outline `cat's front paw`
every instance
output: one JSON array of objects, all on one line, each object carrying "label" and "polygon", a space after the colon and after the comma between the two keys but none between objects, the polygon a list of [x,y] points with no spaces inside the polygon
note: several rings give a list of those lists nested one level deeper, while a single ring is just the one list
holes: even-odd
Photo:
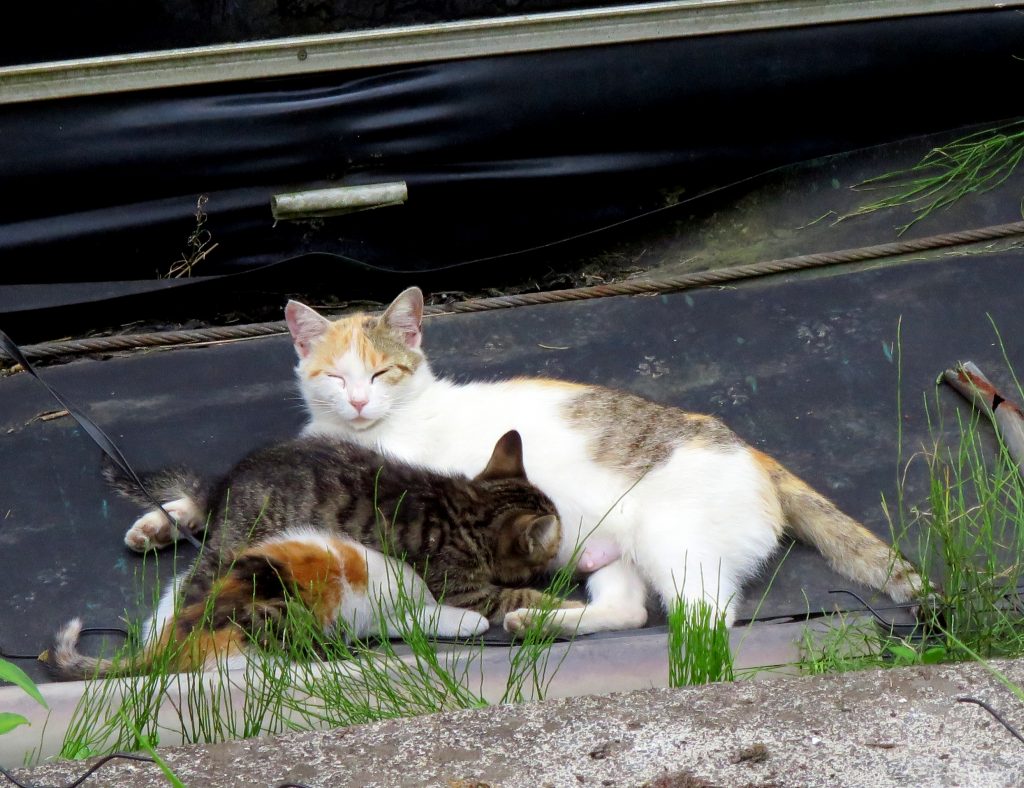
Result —
[{"label": "cat's front paw", "polygon": [[[152,510],[136,520],[126,533],[124,540],[127,547],[138,552],[144,552],[169,546],[179,537],[162,512],[158,510]],[[165,504],[163,508],[176,521],[178,529],[187,529],[194,533],[202,523],[201,514],[192,501],[184,498]]]},{"label": "cat's front paw", "polygon": [[474,611],[466,611],[459,624],[458,633],[458,637],[470,637],[485,633],[490,627],[490,623],[487,618]]}]

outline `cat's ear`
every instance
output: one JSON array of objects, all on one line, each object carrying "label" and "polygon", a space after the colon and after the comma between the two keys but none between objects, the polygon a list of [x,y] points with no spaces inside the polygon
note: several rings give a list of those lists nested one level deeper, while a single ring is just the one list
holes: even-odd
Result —
[{"label": "cat's ear", "polygon": [[330,325],[330,321],[311,308],[297,301],[289,300],[285,311],[286,321],[293,340],[296,351],[301,359],[308,356],[313,342],[324,334]]},{"label": "cat's ear", "polygon": [[526,478],[523,457],[522,441],[519,433],[515,430],[511,430],[502,436],[496,444],[491,457],[485,469],[476,477],[479,480],[514,478]]},{"label": "cat's ear", "polygon": [[559,518],[554,515],[543,515],[535,518],[527,525],[520,539],[520,545],[524,554],[529,555],[547,552],[556,548],[561,538],[561,530]]},{"label": "cat's ear", "polygon": [[400,293],[385,311],[381,319],[386,325],[401,336],[405,344],[411,349],[415,350],[419,348],[422,340],[422,322],[424,303],[422,291],[417,287],[411,287]]}]

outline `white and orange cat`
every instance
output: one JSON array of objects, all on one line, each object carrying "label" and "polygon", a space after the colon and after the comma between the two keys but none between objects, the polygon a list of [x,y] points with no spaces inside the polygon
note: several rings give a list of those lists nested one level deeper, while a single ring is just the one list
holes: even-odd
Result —
[{"label": "white and orange cat", "polygon": [[[410,566],[335,532],[312,528],[296,527],[259,541],[238,554],[225,572],[210,577],[208,584],[194,583],[194,568],[182,573],[162,596],[158,608],[143,626],[141,652],[119,661],[85,655],[77,649],[83,621],[76,617],[57,632],[49,664],[58,678],[83,680],[108,675],[148,672],[155,668],[173,672],[245,667],[253,639],[278,637],[289,597],[304,605],[328,637],[341,625],[343,636],[359,638],[383,633],[398,638],[414,625],[424,632],[460,638],[479,634],[489,629],[487,618],[473,611],[437,603],[420,576]],[[415,605],[402,604],[401,599],[411,600]]]},{"label": "white and orange cat", "polygon": [[[874,535],[765,454],[750,447],[714,417],[686,412],[607,388],[540,378],[458,384],[434,375],[421,348],[423,303],[421,290],[412,287],[400,294],[380,317],[354,315],[333,322],[299,302],[288,302],[286,317],[298,356],[297,379],[311,416],[304,432],[338,436],[435,470],[473,475],[488,463],[487,447],[510,428],[522,433],[531,481],[553,500],[563,525],[563,541],[554,566],[565,565],[583,537],[593,546],[584,557],[599,569],[588,578],[589,605],[557,612],[553,626],[567,633],[643,627],[647,617],[645,598],[652,588],[667,607],[676,597],[711,601],[731,624],[742,585],[762,567],[786,532],[816,547],[836,570],[903,603],[919,593],[922,582],[913,567]],[[533,611],[521,608],[505,615],[505,629],[519,631],[530,621]]]}]

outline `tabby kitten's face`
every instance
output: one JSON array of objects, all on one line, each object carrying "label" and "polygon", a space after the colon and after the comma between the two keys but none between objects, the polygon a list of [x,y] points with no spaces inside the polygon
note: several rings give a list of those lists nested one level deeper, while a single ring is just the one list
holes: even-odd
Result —
[{"label": "tabby kitten's face", "polygon": [[561,525],[553,502],[542,492],[528,481],[523,460],[523,450],[520,434],[513,429],[500,438],[485,469],[473,481],[474,488],[483,499],[502,502],[494,531],[493,566],[496,581],[511,586],[525,584],[546,570],[558,553],[562,535]]},{"label": "tabby kitten's face", "polygon": [[286,310],[286,319],[299,359],[298,369],[300,385],[310,409],[318,414],[339,418],[355,431],[367,430],[401,404],[411,391],[416,372],[425,360],[420,349],[423,304],[422,295],[418,288],[411,288],[399,296],[381,317],[375,318],[359,314],[333,322],[299,302],[289,301]]}]

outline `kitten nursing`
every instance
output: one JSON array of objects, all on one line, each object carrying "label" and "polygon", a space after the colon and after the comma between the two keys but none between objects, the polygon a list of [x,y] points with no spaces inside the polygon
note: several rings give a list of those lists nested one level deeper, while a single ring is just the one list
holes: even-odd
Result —
[{"label": "kitten nursing", "polygon": [[[417,287],[400,294],[380,317],[356,315],[332,322],[298,302],[288,302],[286,317],[298,357],[297,380],[311,416],[303,434],[350,441],[436,472],[475,475],[488,465],[488,446],[509,429],[522,433],[531,482],[547,495],[558,513],[563,533],[549,569],[567,565],[582,540],[586,549],[579,563],[596,571],[588,578],[588,606],[557,611],[548,626],[568,634],[640,627],[647,621],[645,598],[652,588],[667,608],[676,598],[710,601],[731,625],[741,586],[761,568],[787,533],[815,546],[838,572],[903,602],[922,592],[921,578],[905,559],[770,457],[750,447],[719,421],[605,388],[541,378],[459,384],[434,376],[421,348],[423,299]],[[513,610],[507,603],[480,608],[481,599],[447,594],[447,600],[504,615],[504,628],[518,632],[537,615],[527,597]],[[125,538],[136,549],[171,540],[169,528],[160,533],[152,514],[140,519]],[[203,507],[189,490],[178,490],[170,508],[183,526],[197,527]]]},{"label": "kitten nursing", "polygon": [[[308,436],[253,452],[223,478],[207,485],[184,470],[149,476],[146,486],[157,495],[185,500],[195,513],[209,513],[209,526],[202,554],[165,594],[142,636],[147,647],[141,657],[119,669],[142,670],[157,656],[178,671],[212,666],[215,661],[241,662],[249,640],[280,633],[289,597],[300,600],[327,633],[343,621],[347,635],[370,635],[383,617],[390,636],[401,632],[394,608],[400,582],[407,598],[424,602],[413,613],[422,629],[461,638],[487,630],[489,616],[499,621],[511,610],[539,605],[544,594],[524,585],[545,569],[559,550],[561,528],[552,502],[526,480],[519,434],[513,431],[500,437],[485,468],[474,479],[425,471],[336,438]],[[113,671],[114,665],[84,656],[76,650],[81,624],[76,618],[58,634],[53,663],[63,678],[84,678]],[[108,479],[123,493],[138,500],[138,491],[108,468]],[[141,518],[132,529],[137,537],[156,522]],[[435,595],[451,603],[437,606]],[[413,565],[401,567],[398,555]]]},{"label": "kitten nursing", "polygon": [[[741,585],[761,568],[787,532],[816,547],[837,571],[903,602],[921,592],[921,579],[910,563],[770,457],[750,447],[717,419],[658,404],[621,391],[542,378],[459,384],[435,377],[421,349],[422,293],[415,287],[401,293],[380,318],[358,315],[332,322],[298,302],[290,302],[285,313],[298,356],[297,377],[311,416],[304,433],[341,437],[423,466],[472,474],[486,465],[486,442],[513,427],[522,433],[531,481],[554,501],[564,529],[555,567],[565,565],[583,536],[600,541],[598,564],[611,561],[588,578],[589,606],[556,613],[554,627],[568,633],[639,627],[646,622],[645,596],[652,587],[666,607],[677,597],[711,601],[731,624]],[[532,611],[523,607],[505,615],[505,629],[517,631],[531,621]]]}]

